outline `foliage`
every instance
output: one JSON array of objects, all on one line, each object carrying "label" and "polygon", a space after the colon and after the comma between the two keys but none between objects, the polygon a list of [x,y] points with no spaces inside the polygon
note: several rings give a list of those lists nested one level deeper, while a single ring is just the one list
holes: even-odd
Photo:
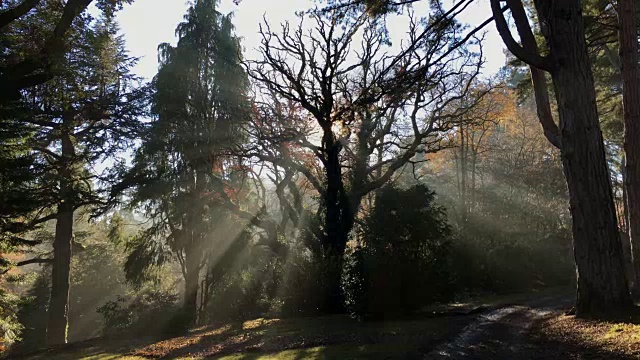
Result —
[{"label": "foliage", "polygon": [[364,220],[359,239],[359,245],[349,254],[343,282],[348,311],[355,316],[369,316],[379,318],[396,315],[408,314],[425,305],[437,301],[450,300],[455,291],[450,264],[452,232],[447,222],[445,209],[435,203],[435,193],[423,185],[418,185],[405,189],[400,189],[389,186],[383,188],[376,194],[374,207]]},{"label": "foliage", "polygon": [[178,297],[176,294],[164,291],[149,289],[145,289],[132,299],[128,299],[120,295],[114,300],[108,301],[96,310],[102,316],[103,320],[102,332],[106,335],[122,334],[124,331],[133,335],[148,334],[155,332],[167,332],[179,331],[188,325],[179,320],[181,316],[180,311],[176,304]]},{"label": "foliage", "polygon": [[500,293],[538,289],[550,286],[563,286],[572,284],[574,279],[573,272],[574,268],[571,259],[571,237],[569,229],[565,228],[549,234],[517,232],[509,232],[499,226],[490,223],[486,217],[472,215],[466,229],[452,250],[452,259],[460,294],[481,292]]},{"label": "foliage", "polygon": [[240,63],[242,57],[239,39],[235,34],[231,16],[218,12],[218,0],[197,0],[190,5],[182,23],[175,29],[179,39],[175,47],[167,43],[159,45],[160,68],[153,82],[152,121],[143,141],[135,156],[133,168],[125,175],[124,182],[133,188],[131,206],[144,211],[153,224],[139,232],[130,244],[131,250],[125,268],[128,279],[135,283],[147,279],[154,268],[171,261],[178,262],[185,281],[184,312],[191,315],[191,321],[196,322],[200,273],[210,258],[216,259],[225,252],[215,253],[219,249],[225,249],[233,242],[244,237],[244,225],[222,203],[226,199],[237,196],[243,176],[240,160],[229,155],[231,146],[243,140],[239,130],[248,117],[247,96],[248,83],[246,74]]},{"label": "foliage", "polygon": [[[104,207],[116,200],[110,196],[113,182],[109,167],[100,165],[107,159],[117,167],[122,165],[122,152],[129,148],[143,126],[139,119],[145,113],[147,90],[131,70],[138,60],[129,55],[115,20],[108,16],[95,20],[85,13],[76,18],[68,34],[68,44],[74,48],[59,60],[60,69],[56,69],[57,76],[45,83],[22,90],[20,100],[0,104],[0,162],[4,165],[0,171],[1,186],[0,197],[4,205],[0,213],[0,239],[4,254],[13,252],[24,253],[43,242],[37,235],[44,224],[56,219],[60,204],[67,204],[72,212],[82,207]],[[5,35],[11,38],[23,33],[36,32],[48,27],[50,13],[38,11],[15,23],[16,30]],[[29,262],[43,263],[51,261],[49,257],[42,257],[37,254]],[[46,2],[45,7],[55,7],[54,2]],[[16,45],[10,40],[8,46]],[[13,262],[2,265],[13,266]]]},{"label": "foliage", "polygon": [[15,342],[20,340],[20,338],[23,327],[18,321],[17,310],[20,300],[21,299],[14,294],[0,287],[0,353],[4,351],[5,347],[9,346]]},{"label": "foliage", "polygon": [[298,249],[292,249],[288,257],[278,270],[279,276],[279,291],[275,300],[275,311],[281,316],[287,317],[298,316],[312,316],[322,314],[324,300],[331,287],[331,281],[335,276],[334,271],[339,268],[334,259],[311,254],[308,250]]},{"label": "foliage", "polygon": [[35,281],[22,297],[18,313],[18,319],[24,328],[21,339],[16,345],[12,347],[11,351],[16,353],[30,351],[40,348],[44,348],[46,344],[46,331],[47,311],[50,294],[50,267],[45,267],[36,274]]},{"label": "foliage", "polygon": [[474,291],[512,291],[570,283],[573,276],[571,254],[570,220],[567,208],[567,191],[558,152],[550,146],[540,130],[530,99],[518,102],[514,94],[507,91],[498,98],[490,115],[485,121],[458,132],[453,140],[456,146],[446,152],[431,156],[430,161],[420,171],[422,181],[431,184],[440,194],[440,201],[449,209],[448,213],[460,240],[454,244],[452,257],[461,290]]},{"label": "foliage", "polygon": [[[92,222],[87,221],[88,213],[75,219],[76,239],[71,268],[69,323],[68,340],[74,342],[84,340],[102,335],[103,315],[95,310],[106,308],[110,302],[119,298],[127,299],[127,307],[133,299],[137,299],[137,306],[132,306],[134,319],[138,319],[158,317],[159,310],[155,315],[145,315],[151,308],[156,309],[176,307],[168,299],[177,300],[177,296],[173,295],[174,278],[168,269],[158,272],[156,282],[145,282],[138,288],[127,286],[123,266],[126,256],[125,244],[114,242],[115,238],[109,238],[111,228],[119,223],[121,236],[129,235],[141,226],[131,214],[123,213],[115,213],[109,218]],[[50,266],[30,270],[20,276],[23,280],[20,286],[14,287],[14,292],[21,295],[17,310],[17,319],[24,328],[20,341],[11,347],[12,354],[32,351],[45,346],[46,330],[48,316],[47,312],[50,294]],[[133,324],[129,326],[145,331],[144,327]],[[129,320],[123,318],[123,324],[129,324]],[[150,324],[151,320],[143,320]]]}]

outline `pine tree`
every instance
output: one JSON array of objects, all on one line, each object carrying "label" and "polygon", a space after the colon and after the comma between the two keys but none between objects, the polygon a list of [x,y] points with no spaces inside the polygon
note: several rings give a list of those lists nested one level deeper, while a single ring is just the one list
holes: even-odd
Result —
[{"label": "pine tree", "polygon": [[[74,212],[81,207],[101,207],[106,205],[109,189],[112,184],[106,172],[95,167],[109,159],[118,165],[117,155],[129,146],[141,128],[138,118],[146,112],[146,89],[130,71],[136,60],[126,53],[122,37],[118,36],[118,28],[112,16],[106,16],[95,22],[87,15],[80,15],[67,36],[72,49],[65,56],[56,77],[49,81],[22,91],[20,101],[2,107],[4,115],[3,125],[9,130],[3,133],[3,137],[15,138],[15,146],[8,145],[3,148],[3,160],[11,165],[3,170],[2,180],[9,186],[3,186],[6,211],[3,211],[3,227],[12,229],[8,242],[14,245],[34,245],[39,242],[28,238],[39,226],[50,220],[55,220],[55,234],[53,242],[53,258],[34,258],[18,264],[41,262],[52,263],[52,283],[47,336],[49,344],[66,343],[70,264],[72,253]],[[11,131],[13,125],[19,132]]]},{"label": "pine tree", "polygon": [[138,182],[134,192],[134,204],[141,206],[155,225],[138,235],[125,269],[130,279],[141,279],[147,269],[175,257],[180,264],[185,281],[184,312],[186,326],[197,320],[199,274],[205,263],[206,250],[221,246],[222,239],[216,239],[215,229],[234,223],[229,213],[216,203],[220,196],[229,196],[223,190],[223,184],[230,181],[235,161],[228,151],[236,141],[241,141],[240,128],[248,116],[246,95],[248,86],[247,76],[240,64],[241,54],[239,40],[234,34],[230,15],[223,15],[217,10],[218,0],[199,0],[192,5],[176,31],[179,37],[178,45],[161,44],[159,48],[161,64],[154,83],[153,111],[155,115],[150,131],[136,156],[134,168],[129,177]]}]

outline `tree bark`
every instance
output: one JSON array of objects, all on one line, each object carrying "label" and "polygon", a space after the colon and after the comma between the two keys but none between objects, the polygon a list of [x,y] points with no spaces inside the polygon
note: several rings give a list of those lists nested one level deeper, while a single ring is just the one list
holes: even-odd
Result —
[{"label": "tree bark", "polygon": [[605,313],[628,308],[632,305],[624,269],[621,239],[618,230],[612,191],[609,178],[602,135],[599,124],[594,82],[586,44],[580,0],[551,1],[547,0],[537,0],[536,5],[541,22],[549,26],[546,34],[552,59],[556,65],[551,74],[558,104],[562,162],[569,190],[570,208],[573,224],[574,252],[577,270],[577,290],[576,311],[578,315],[597,313]]},{"label": "tree bark", "polygon": [[621,233],[623,253],[627,278],[633,296],[637,296],[636,287],[636,272],[634,268],[634,262],[633,249],[630,237],[630,225],[629,218],[628,199],[626,187],[626,161],[622,161],[620,172],[621,172],[622,176],[622,225],[622,229]]},{"label": "tree bark", "polygon": [[[186,317],[187,323],[190,327],[198,323],[198,292],[200,279],[199,275],[203,256],[202,251],[203,234],[205,228],[203,223],[205,214],[204,207],[200,196],[205,192],[206,182],[206,167],[200,165],[193,175],[192,181],[194,185],[193,192],[192,209],[187,216],[184,226],[186,239],[185,237],[184,242],[185,246],[184,251],[185,268],[184,266],[185,288],[183,310]],[[216,167],[217,162],[215,160],[213,167]]]},{"label": "tree bark", "polygon": [[[640,275],[640,67],[638,63],[638,42],[634,0],[620,0],[618,9],[620,28],[619,32],[620,44],[620,59],[623,84],[623,100],[625,131],[624,136],[624,146],[626,161],[626,173],[624,185],[626,190],[629,225],[629,235],[631,244],[634,273]],[[636,280],[633,287],[634,296],[640,294],[640,285]]]},{"label": "tree bark", "polygon": [[327,181],[325,207],[325,229],[327,236],[327,240],[325,246],[326,251],[335,255],[343,255],[346,244],[341,228],[342,208],[342,194],[344,190],[343,185],[339,152],[335,143],[327,150],[326,181]]},{"label": "tree bark", "polygon": [[[576,315],[582,315],[614,312],[628,309],[632,304],[625,272],[621,241],[617,223],[615,209],[596,103],[595,87],[585,37],[581,0],[534,0],[542,32],[549,46],[549,57],[540,57],[537,51],[537,44],[532,43],[532,32],[522,6],[521,0],[507,0],[523,42],[524,48],[516,43],[501,12],[498,0],[491,0],[492,8],[498,30],[508,48],[518,57],[532,66],[550,72],[555,90],[558,107],[560,142],[549,139],[553,144],[560,146],[564,172],[567,181],[572,219],[574,250],[577,278]],[[539,113],[543,127],[549,119],[542,119],[539,105]],[[542,77],[538,75],[537,82],[542,82]]]},{"label": "tree bark", "polygon": [[193,254],[193,250],[187,249],[185,256],[186,269],[185,282],[185,288],[183,310],[188,321],[186,322],[190,325],[193,325],[197,323],[198,296],[200,262],[198,254]]},{"label": "tree bark", "polygon": [[67,133],[62,136],[62,154],[60,166],[60,191],[61,199],[58,205],[58,212],[53,246],[54,256],[52,270],[51,295],[48,312],[47,335],[47,345],[65,344],[67,339],[69,301],[70,275],[70,266],[72,254],[73,226],[74,207],[73,198],[72,172],[71,167],[75,151],[70,135]]},{"label": "tree bark", "polygon": [[467,222],[468,218],[467,203],[467,164],[466,133],[461,125],[459,129],[460,145],[460,206],[461,216],[463,227]]},{"label": "tree bark", "polygon": [[326,262],[326,288],[320,311],[324,313],[337,313],[343,310],[344,303],[340,284],[342,271],[343,258],[349,233],[345,233],[343,218],[345,216],[344,187],[342,176],[342,170],[339,156],[341,148],[340,144],[336,141],[331,129],[327,128],[323,137],[323,145],[326,150],[327,160],[325,170],[326,174],[325,223],[326,239],[323,243],[324,258]]},{"label": "tree bark", "polygon": [[341,286],[343,259],[350,234],[355,224],[355,219],[362,201],[364,194],[357,191],[362,188],[366,179],[366,163],[369,154],[365,149],[367,137],[365,132],[359,133],[359,146],[358,153],[354,162],[350,188],[358,190],[354,191],[345,191],[340,154],[343,145],[337,140],[330,129],[324,129],[323,146],[327,155],[326,158],[325,171],[327,187],[325,197],[325,225],[326,238],[323,244],[324,258],[326,262],[327,276],[326,293],[321,306],[321,312],[328,313],[339,313],[344,311],[344,299]]}]

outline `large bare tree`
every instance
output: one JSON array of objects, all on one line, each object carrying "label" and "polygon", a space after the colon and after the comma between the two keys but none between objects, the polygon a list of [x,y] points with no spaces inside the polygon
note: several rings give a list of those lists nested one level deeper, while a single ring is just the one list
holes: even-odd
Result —
[{"label": "large bare tree", "polygon": [[[459,41],[460,29],[454,22],[411,21],[408,39],[396,54],[390,54],[377,23],[364,15],[343,23],[334,17],[312,14],[302,18],[299,26],[282,25],[280,31],[275,31],[266,23],[262,28],[261,59],[249,63],[250,74],[259,90],[257,110],[264,119],[254,132],[256,140],[243,154],[302,174],[319,195],[318,214],[322,220],[321,229],[314,232],[318,237],[318,247],[333,266],[325,311],[333,311],[341,306],[339,286],[341,262],[363,198],[392,179],[395,173],[407,165],[424,159],[424,154],[438,150],[447,145],[448,134],[483,95],[484,91],[471,92],[481,67],[481,53],[475,53],[466,48],[450,45]],[[293,106],[296,110],[293,115],[281,109]],[[291,147],[296,149],[298,156],[291,156]]]}]

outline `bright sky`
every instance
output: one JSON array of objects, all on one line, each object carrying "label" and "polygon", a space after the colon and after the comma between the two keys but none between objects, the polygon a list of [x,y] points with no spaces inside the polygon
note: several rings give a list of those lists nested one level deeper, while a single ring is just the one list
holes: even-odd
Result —
[{"label": "bright sky", "polygon": [[[157,68],[157,45],[163,42],[175,42],[175,28],[182,20],[188,6],[185,0],[137,0],[131,5],[127,5],[119,14],[118,19],[128,47],[132,56],[142,57],[134,72],[149,79],[155,75]],[[231,0],[221,0],[220,10],[224,13],[234,12],[234,22],[237,34],[243,38],[242,44],[245,49],[245,57],[251,59],[257,57],[255,49],[259,46],[258,26],[262,21],[264,15],[272,25],[278,24],[287,20],[296,23],[295,11],[309,9],[314,3],[310,0],[242,0],[238,6]],[[494,25],[490,24],[485,28],[487,32],[484,44],[484,51],[487,63],[484,72],[485,76],[496,73],[504,64],[505,60],[503,44],[496,31]],[[469,24],[471,28],[492,16],[488,1],[478,0],[463,12],[458,20]],[[403,34],[399,32],[392,33],[392,41],[399,41]],[[419,5],[415,8],[418,16],[424,7]],[[452,0],[445,0],[445,3],[451,4]]]}]

